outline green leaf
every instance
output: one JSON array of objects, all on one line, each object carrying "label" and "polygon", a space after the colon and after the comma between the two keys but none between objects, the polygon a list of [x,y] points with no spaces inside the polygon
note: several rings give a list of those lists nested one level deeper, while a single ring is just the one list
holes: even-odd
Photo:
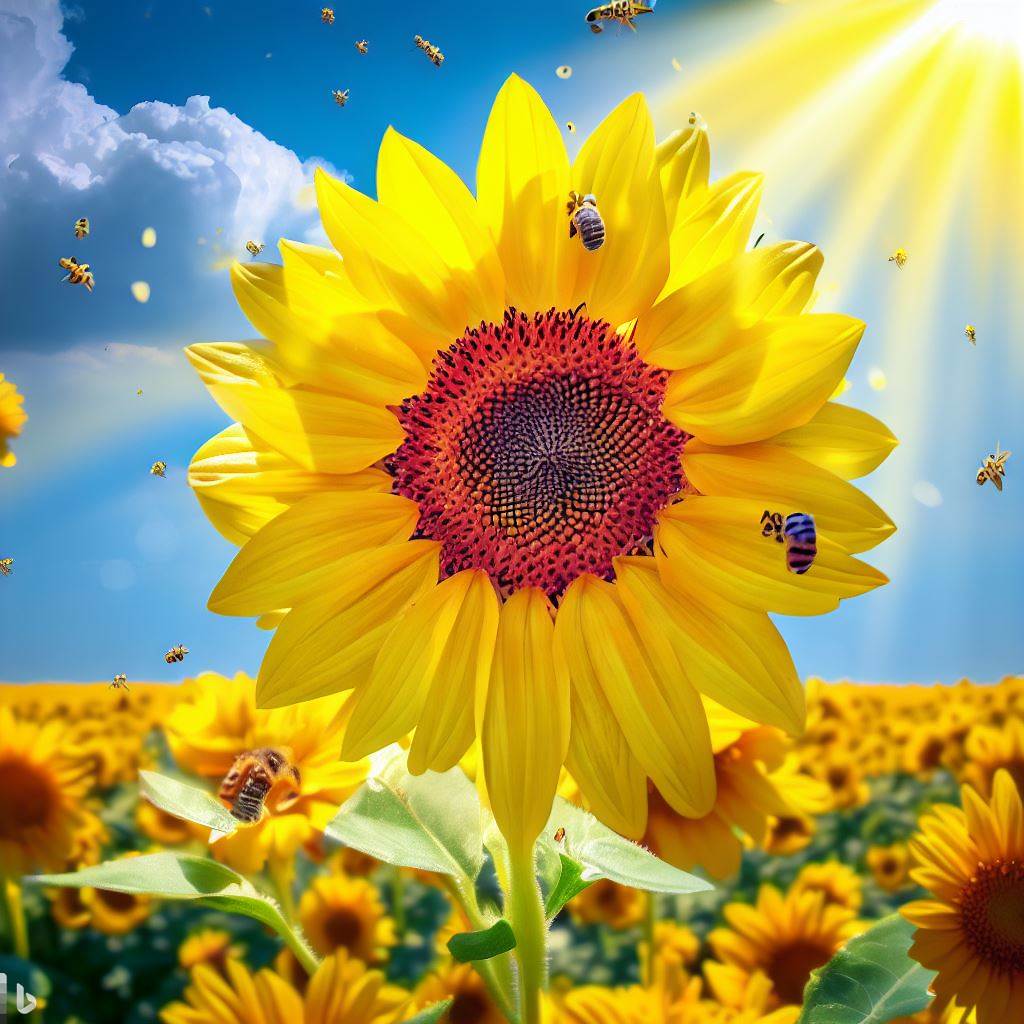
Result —
[{"label": "green leaf", "polygon": [[407,770],[405,752],[398,749],[341,808],[325,831],[332,838],[390,864],[421,869],[474,880],[482,867],[484,857],[480,821],[481,809],[474,785],[458,767],[443,773],[429,772],[414,777]]},{"label": "green leaf", "polygon": [[516,948],[516,939],[513,929],[507,920],[501,919],[487,929],[476,931],[456,934],[447,943],[448,950],[456,960],[462,963],[490,959]]},{"label": "green leaf", "polygon": [[912,940],[913,926],[899,915],[895,914],[880,921],[865,933],[851,940],[825,965],[813,973],[805,991],[804,1007],[797,1024],[883,1024],[896,1018],[909,1016],[926,1008],[933,999],[927,989],[936,974],[912,960],[908,953]]},{"label": "green leaf", "polygon": [[[539,841],[562,852],[581,866],[580,880],[587,883],[603,878],[634,888],[657,893],[679,894],[710,890],[714,887],[705,880],[669,865],[639,845],[622,837],[602,824],[590,814],[556,796],[551,818]],[[553,837],[560,828],[566,830],[561,844],[555,844]]]},{"label": "green leaf", "polygon": [[422,1011],[412,1018],[407,1019],[406,1024],[435,1024],[440,1021],[445,1012],[450,1008],[454,1001],[453,999],[447,999],[432,1006]]},{"label": "green leaf", "polygon": [[556,883],[550,892],[545,903],[545,914],[548,919],[553,919],[569,901],[593,883],[583,879],[583,865],[564,854],[560,854],[561,869]]},{"label": "green leaf", "polygon": [[212,794],[203,789],[188,785],[174,778],[150,771],[140,770],[140,792],[160,809],[175,817],[181,818],[226,834],[233,832],[237,827],[237,821]]}]

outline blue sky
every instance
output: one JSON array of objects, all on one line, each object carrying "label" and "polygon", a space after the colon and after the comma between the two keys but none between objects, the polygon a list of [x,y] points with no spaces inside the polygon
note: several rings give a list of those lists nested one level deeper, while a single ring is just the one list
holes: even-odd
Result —
[{"label": "blue sky", "polygon": [[[702,5],[664,0],[636,34],[612,31],[594,38],[581,20],[587,3],[552,0],[510,17],[507,4],[338,3],[336,24],[321,26],[318,2],[80,2],[62,9],[46,0],[0,0],[0,352],[0,370],[20,385],[29,415],[14,471],[0,471],[0,555],[15,558],[15,574],[0,581],[0,680],[180,679],[183,666],[165,666],[162,652],[177,642],[191,647],[185,670],[255,671],[268,638],[249,621],[213,616],[204,602],[234,550],[207,525],[185,482],[185,467],[197,447],[226,423],[179,353],[191,341],[250,337],[222,269],[213,269],[252,236],[272,246],[277,237],[319,238],[315,212],[294,202],[315,164],[325,164],[372,194],[376,146],[388,123],[430,147],[471,182],[489,104],[504,78],[514,70],[538,86],[559,120],[575,119],[582,137],[609,107],[636,88],[656,99],[686,91],[688,70],[714,44],[721,60],[775,7],[767,0]],[[1023,444],[1019,364],[1012,363],[1010,323],[981,316],[954,259],[934,313],[949,335],[928,340],[928,360],[896,359],[883,329],[891,303],[892,269],[883,259],[843,290],[843,307],[870,323],[846,398],[891,422],[903,446],[865,488],[896,516],[900,533],[870,558],[893,576],[893,584],[824,618],[779,620],[803,674],[881,681],[990,680],[1022,668],[1024,537],[1013,459],[1003,495],[972,483],[977,461],[999,439],[1011,450]],[[770,233],[819,240],[828,202],[806,204]],[[88,258],[99,282],[92,296],[59,283],[58,256]],[[448,59],[438,71],[412,46],[415,32],[440,44]],[[742,140],[726,140],[715,154],[715,174],[736,170]],[[984,322],[984,346],[971,350],[959,335],[967,318]],[[929,508],[913,497],[922,480],[937,489],[943,504]],[[82,214],[93,220],[91,238],[76,244],[70,226]],[[877,364],[890,374],[886,391],[869,389],[866,375]],[[149,281],[153,298],[140,305],[128,290],[133,280]],[[350,88],[349,106],[340,111],[329,98],[333,88]],[[146,250],[138,240],[147,225],[157,229],[157,246]],[[147,473],[158,457],[169,464],[166,480]],[[559,63],[575,68],[567,82],[553,74]],[[352,45],[361,37],[371,42],[365,58]]]}]

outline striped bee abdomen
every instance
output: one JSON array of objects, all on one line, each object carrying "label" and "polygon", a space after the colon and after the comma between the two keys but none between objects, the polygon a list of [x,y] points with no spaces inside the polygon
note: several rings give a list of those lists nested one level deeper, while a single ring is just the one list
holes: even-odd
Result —
[{"label": "striped bee abdomen", "polygon": [[805,513],[792,513],[786,517],[783,532],[786,544],[786,562],[789,571],[798,574],[806,573],[813,563],[817,553],[816,540],[816,528],[813,516]]},{"label": "striped bee abdomen", "polygon": [[239,792],[229,812],[238,820],[247,823],[254,823],[259,821],[262,815],[265,798],[270,788],[269,784],[265,780],[250,776]]},{"label": "striped bee abdomen", "polygon": [[597,208],[591,205],[583,205],[576,210],[573,215],[573,222],[580,235],[584,248],[591,252],[599,249],[605,240],[605,224]]}]

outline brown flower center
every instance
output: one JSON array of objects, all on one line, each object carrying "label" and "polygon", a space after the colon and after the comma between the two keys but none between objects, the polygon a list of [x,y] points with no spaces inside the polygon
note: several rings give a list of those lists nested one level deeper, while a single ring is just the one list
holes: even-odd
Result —
[{"label": "brown flower center", "polygon": [[812,971],[826,963],[834,953],[832,947],[810,939],[797,939],[776,950],[765,970],[773,984],[775,994],[783,1004],[802,1004],[804,989]]},{"label": "brown flower center", "polygon": [[999,972],[1015,975],[1024,974],[1024,863],[1014,860],[1005,861],[999,859],[989,864],[979,864],[975,873],[960,892],[959,902],[961,923],[967,943],[975,955]]},{"label": "brown flower center", "polygon": [[332,910],[326,918],[324,924],[324,932],[332,946],[345,948],[353,952],[362,938],[363,930],[362,922],[358,915],[345,908],[338,908]]},{"label": "brown flower center", "polygon": [[96,897],[112,910],[121,913],[127,913],[135,909],[137,902],[137,897],[132,894],[102,889],[96,889]]},{"label": "brown flower center", "polygon": [[468,992],[462,992],[456,995],[448,1014],[451,1024],[481,1024],[488,1020],[489,1012],[488,1002],[482,993],[472,991]]},{"label": "brown flower center", "polygon": [[9,756],[0,761],[0,777],[3,781],[0,787],[0,840],[16,841],[23,837],[25,829],[45,827],[59,808],[60,796],[53,779],[46,769],[18,756]]}]

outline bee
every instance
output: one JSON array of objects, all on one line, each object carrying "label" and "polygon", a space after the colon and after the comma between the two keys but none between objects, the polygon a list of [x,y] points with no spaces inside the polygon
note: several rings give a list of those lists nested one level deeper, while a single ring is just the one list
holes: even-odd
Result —
[{"label": "bee", "polygon": [[976,330],[975,326],[971,324],[966,324],[964,331],[965,336],[972,345],[976,345]]},{"label": "bee", "polygon": [[363,55],[367,54],[368,50],[368,41],[364,39],[356,42],[355,46],[358,52]]},{"label": "bee", "polygon": [[976,478],[978,485],[983,486],[987,479],[994,484],[997,490],[1001,492],[1003,488],[1003,483],[1002,479],[1005,475],[1005,464],[1012,453],[1008,451],[1001,451],[1001,443],[997,442],[996,451],[985,459],[978,471]]},{"label": "bee", "polygon": [[576,127],[575,122],[571,121],[566,121],[566,128],[570,134],[576,134]]},{"label": "bee", "polygon": [[6,558],[0,559],[0,575],[7,576],[12,574],[13,558]]},{"label": "bee", "polygon": [[90,231],[90,223],[87,217],[83,217],[76,220],[74,227],[74,232],[76,239],[81,239],[87,236]]},{"label": "bee", "polygon": [[561,843],[565,838],[566,831],[564,827],[559,827],[554,834],[553,838],[555,843]]},{"label": "bee", "polygon": [[422,50],[436,67],[440,67],[444,61],[445,57],[438,47],[432,44],[421,36],[417,34],[414,38],[414,44]]},{"label": "bee", "polygon": [[262,243],[258,243],[252,240],[248,240],[245,244],[246,250],[254,257],[258,256],[263,251],[266,246]]},{"label": "bee", "polygon": [[185,656],[189,653],[189,649],[182,645],[178,645],[171,648],[165,655],[165,663],[170,664],[183,661]]},{"label": "bee", "polygon": [[88,264],[80,264],[75,257],[59,259],[59,266],[69,272],[63,280],[75,285],[82,284],[91,293],[94,286],[94,276],[91,272]]},{"label": "bee", "polygon": [[332,93],[334,100],[340,107],[344,107],[348,100],[350,93],[349,88],[344,90],[333,90]]},{"label": "bee", "polygon": [[617,22],[636,32],[634,19],[643,14],[653,13],[657,0],[650,0],[646,3],[635,0],[615,0],[615,2],[604,4],[592,9],[586,14],[585,19],[593,33],[598,34],[603,31],[602,22],[608,21]]},{"label": "bee", "polygon": [[116,674],[109,688],[129,690],[127,679],[125,674]]},{"label": "bee", "polygon": [[813,516],[806,513],[793,513],[786,516],[783,530],[786,546],[786,560],[787,568],[791,573],[801,574],[806,573],[813,563],[817,553],[816,540],[816,528]]},{"label": "bee", "polygon": [[583,195],[571,190],[567,204],[567,211],[570,218],[569,238],[579,234],[584,247],[587,251],[595,251],[601,247],[605,240],[605,225],[598,209],[596,197],[591,194]]},{"label": "bee", "polygon": [[895,262],[898,268],[902,268],[906,264],[908,257],[906,250],[902,248],[898,248],[888,259],[889,262]]},{"label": "bee", "polygon": [[290,779],[296,788],[291,795],[297,796],[301,780],[299,770],[292,762],[292,751],[286,748],[273,748],[267,747],[245,752],[238,756],[223,780],[218,795],[221,800],[227,804],[233,817],[242,822],[255,823],[262,817],[265,801],[272,788],[280,781]]},{"label": "bee", "polygon": [[321,19],[324,24],[333,24],[335,20],[335,14],[333,9],[325,6],[321,11]]},{"label": "bee", "polygon": [[766,509],[763,513],[760,521],[762,529],[762,536],[767,537],[773,536],[777,542],[782,543],[784,524],[782,514],[777,512],[773,513]]},{"label": "bee", "polygon": [[151,475],[162,477],[165,477],[167,465],[164,461],[155,461],[151,467],[150,471]]}]

